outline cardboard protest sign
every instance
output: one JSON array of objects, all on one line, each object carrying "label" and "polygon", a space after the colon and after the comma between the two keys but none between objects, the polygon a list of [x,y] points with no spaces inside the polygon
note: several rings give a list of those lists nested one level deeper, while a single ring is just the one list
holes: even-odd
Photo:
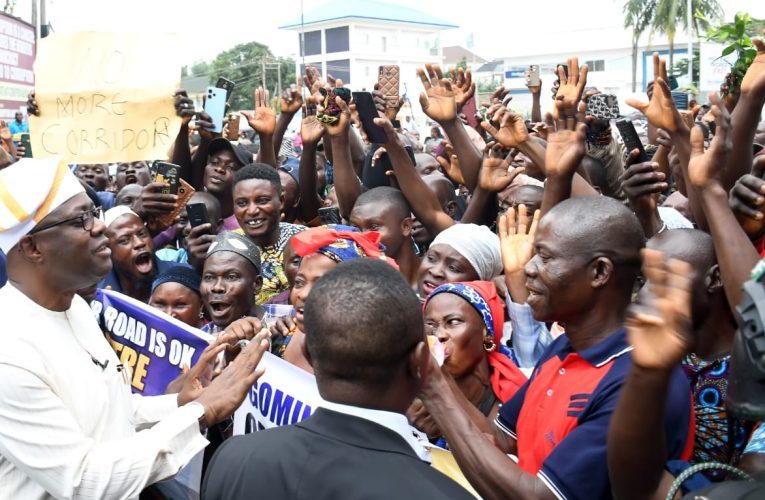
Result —
[{"label": "cardboard protest sign", "polygon": [[267,352],[266,351],[259,365],[266,368],[265,372],[251,388],[243,403],[234,413],[234,435],[240,435],[278,426],[295,424],[308,418],[317,407],[321,406],[323,400],[319,394],[314,376]]},{"label": "cardboard protest sign", "polygon": [[34,65],[36,98],[41,116],[29,116],[32,149],[35,157],[59,156],[68,163],[103,163],[165,159],[180,129],[181,119],[175,114],[173,93],[180,85],[180,70],[174,37],[170,35],[86,32],[55,34],[40,40]]},{"label": "cardboard protest sign", "polygon": [[157,395],[164,394],[168,384],[180,375],[183,365],[193,366],[213,338],[200,330],[189,326],[148,305],[120,293],[108,290],[98,290],[96,297],[91,303],[91,307],[122,363],[129,371],[133,392],[145,395]]}]

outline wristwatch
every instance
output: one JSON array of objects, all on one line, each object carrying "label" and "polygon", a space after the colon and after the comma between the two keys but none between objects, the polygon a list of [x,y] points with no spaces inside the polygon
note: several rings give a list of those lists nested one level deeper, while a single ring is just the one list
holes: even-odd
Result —
[{"label": "wristwatch", "polygon": [[198,408],[197,410],[199,415],[198,420],[200,431],[201,433],[205,433],[208,427],[208,425],[205,416],[205,407],[200,403],[196,401],[192,401],[184,405],[187,407]]}]

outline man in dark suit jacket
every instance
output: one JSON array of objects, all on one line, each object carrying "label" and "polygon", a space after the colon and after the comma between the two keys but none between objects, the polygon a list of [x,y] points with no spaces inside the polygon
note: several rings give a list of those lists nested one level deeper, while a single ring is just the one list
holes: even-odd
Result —
[{"label": "man in dark suit jacket", "polygon": [[473,498],[467,491],[429,465],[429,454],[413,436],[404,414],[424,383],[431,356],[425,340],[419,301],[401,275],[382,260],[359,259],[339,265],[320,279],[312,289],[304,308],[306,341],[321,396],[328,402],[305,421],[293,426],[281,427],[230,439],[216,453],[209,465],[203,486],[202,497],[209,500],[238,498],[279,499],[395,498],[400,499],[445,498]]}]

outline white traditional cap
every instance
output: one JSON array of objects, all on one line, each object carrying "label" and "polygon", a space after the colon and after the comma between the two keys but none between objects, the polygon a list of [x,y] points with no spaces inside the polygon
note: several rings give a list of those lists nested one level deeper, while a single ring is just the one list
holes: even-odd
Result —
[{"label": "white traditional cap", "polygon": [[0,247],[6,254],[47,215],[77,194],[84,193],[84,188],[65,163],[60,162],[57,157],[46,159],[25,158],[0,171]]},{"label": "white traditional cap", "polygon": [[124,215],[133,215],[140,218],[130,207],[123,205],[119,205],[107,210],[104,214],[104,222],[106,227],[110,227],[113,222],[120,217]]}]

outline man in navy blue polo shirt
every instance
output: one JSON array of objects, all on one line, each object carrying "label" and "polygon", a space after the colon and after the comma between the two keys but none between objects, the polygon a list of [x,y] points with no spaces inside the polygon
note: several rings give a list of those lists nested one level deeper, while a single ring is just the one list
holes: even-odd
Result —
[{"label": "man in navy blue polo shirt", "polygon": [[[631,351],[623,325],[640,265],[640,250],[645,245],[641,226],[634,215],[617,201],[605,197],[572,198],[555,206],[540,222],[534,243],[535,255],[526,266],[528,301],[538,321],[557,321],[565,327],[566,334],[556,339],[536,366],[529,381],[513,398],[502,406],[495,422],[489,422],[460,395],[453,381],[440,370],[434,370],[422,395],[426,406],[446,437],[463,472],[475,489],[485,498],[579,498],[586,499],[611,498],[606,452],[609,421],[618,400],[621,386],[632,362]],[[665,445],[669,459],[687,458],[691,453],[693,427],[690,389],[678,365],[671,375],[664,415]],[[517,455],[517,463],[506,455]]]}]

